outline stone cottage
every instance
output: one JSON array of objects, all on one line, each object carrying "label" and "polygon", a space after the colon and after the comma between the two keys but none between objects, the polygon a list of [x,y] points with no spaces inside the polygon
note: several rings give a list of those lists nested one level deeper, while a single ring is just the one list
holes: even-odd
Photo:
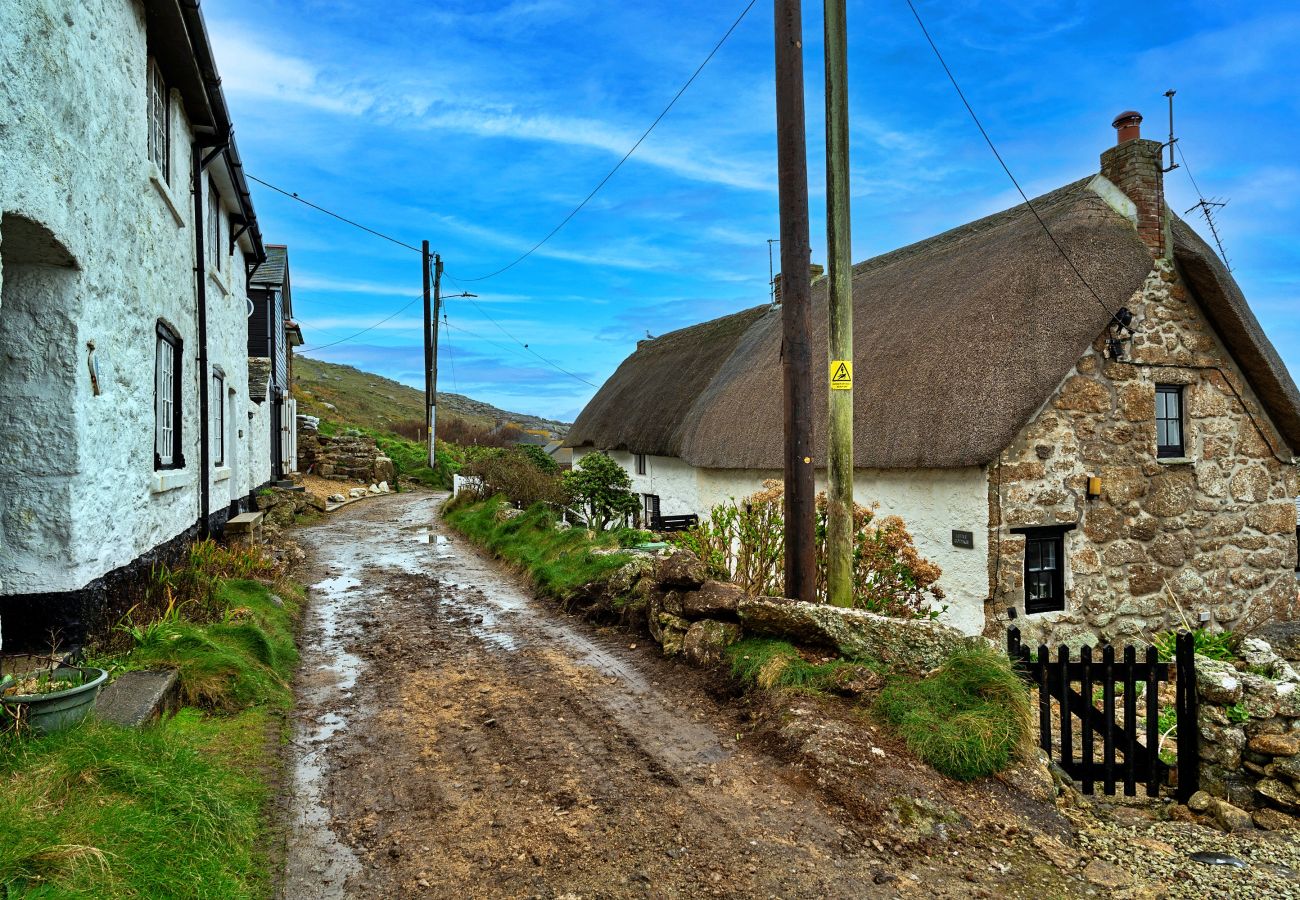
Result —
[{"label": "stone cottage", "polygon": [[256,404],[265,404],[269,416],[268,445],[272,477],[278,480],[297,470],[298,447],[296,400],[291,396],[292,372],[292,348],[304,344],[300,327],[292,318],[292,293],[288,250],[287,246],[271,244],[266,247],[266,259],[253,270],[249,278],[249,297],[252,305],[248,326],[248,352],[250,364],[250,399]]},{"label": "stone cottage", "polygon": [[[1115,121],[1120,140],[1101,155],[1101,171],[1031,201],[1060,250],[1025,204],[854,266],[856,498],[905,519],[921,552],[942,567],[950,623],[969,633],[999,634],[1012,608],[1029,641],[1125,638],[1188,619],[1228,628],[1296,611],[1296,451],[1300,446],[1300,394],[1222,261],[1164,203],[1160,142],[1140,138],[1140,115],[1128,112]],[[567,439],[575,454],[604,449],[625,466],[648,506],[666,515],[702,513],[726,498],[752,494],[765,478],[782,477],[781,311],[767,304],[640,343],[575,421]],[[827,373],[813,368],[818,481],[824,485]],[[825,279],[813,289],[813,347],[826,347]]]},{"label": "stone cottage", "polygon": [[74,4],[35,0],[0,3],[0,462],[0,622],[7,645],[43,645],[54,628],[65,644],[116,621],[115,599],[195,535],[220,528],[230,515],[248,507],[251,493],[271,479],[266,413],[249,399],[249,272],[267,257],[199,5],[178,0],[95,0]]}]

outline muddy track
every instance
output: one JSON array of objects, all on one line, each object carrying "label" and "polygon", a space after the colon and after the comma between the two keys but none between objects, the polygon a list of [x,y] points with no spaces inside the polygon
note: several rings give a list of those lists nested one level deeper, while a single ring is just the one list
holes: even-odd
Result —
[{"label": "muddy track", "polygon": [[293,753],[294,792],[285,894],[290,897],[535,897],[704,896],[857,897],[898,893],[874,883],[882,864],[844,812],[828,806],[792,772],[738,738],[737,722],[693,683],[698,673],[665,662],[621,632],[601,633],[530,598],[520,583],[438,524],[433,494],[404,494],[359,504],[301,533],[312,596],[306,620]]}]

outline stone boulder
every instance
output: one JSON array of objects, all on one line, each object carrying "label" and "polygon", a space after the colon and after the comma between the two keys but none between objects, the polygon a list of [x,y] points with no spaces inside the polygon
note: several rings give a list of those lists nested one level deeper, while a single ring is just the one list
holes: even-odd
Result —
[{"label": "stone boulder", "polygon": [[678,550],[661,560],[656,571],[656,579],[665,587],[693,590],[700,588],[708,578],[707,567],[698,557],[688,551]]},{"label": "stone boulder", "polygon": [[380,455],[374,458],[372,466],[372,481],[380,483],[393,483],[396,479],[396,472],[394,463],[388,456]]},{"label": "stone boulder", "polygon": [[690,628],[691,623],[677,616],[662,612],[657,615],[658,629],[661,635],[659,639],[665,656],[675,656],[682,652],[686,635]]},{"label": "stone boulder", "polygon": [[726,648],[740,639],[742,632],[737,624],[709,619],[702,619],[691,624],[683,639],[682,650],[683,654],[690,663],[699,667],[713,667],[722,662]]},{"label": "stone boulder", "polygon": [[1221,799],[1215,798],[1209,802],[1207,809],[1208,813],[1222,830],[1229,833],[1241,831],[1253,830],[1255,826],[1250,813]]},{"label": "stone boulder", "polygon": [[1275,653],[1284,659],[1293,662],[1300,662],[1300,621],[1292,622],[1279,622],[1267,625],[1259,629],[1255,637],[1267,643]]},{"label": "stone boulder", "polygon": [[738,614],[741,622],[748,631],[833,647],[847,657],[871,659],[907,671],[923,673],[940,665],[954,652],[968,645],[969,638],[954,629],[930,621],[889,618],[865,611],[779,598],[744,597],[739,603]]},{"label": "stone boulder", "polygon": [[736,614],[741,601],[746,596],[742,589],[731,583],[708,580],[697,590],[683,593],[681,599],[682,615],[689,619],[707,618],[722,615],[730,617]]},{"label": "stone boulder", "polygon": [[1229,663],[1213,660],[1203,656],[1198,656],[1195,661],[1197,688],[1200,697],[1212,703],[1226,706],[1240,702],[1243,694],[1243,686],[1237,670]]}]

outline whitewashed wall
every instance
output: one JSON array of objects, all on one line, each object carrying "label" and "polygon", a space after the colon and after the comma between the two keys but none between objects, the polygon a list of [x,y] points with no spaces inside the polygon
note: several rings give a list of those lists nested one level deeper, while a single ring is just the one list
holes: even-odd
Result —
[{"label": "whitewashed wall", "polygon": [[[861,504],[879,503],[878,515],[899,515],[905,522],[921,555],[939,565],[944,572],[940,581],[949,609],[941,620],[969,634],[979,634],[984,627],[984,602],[988,594],[988,484],[986,471],[978,466],[958,469],[858,470],[855,476],[854,497]],[[781,479],[781,471],[696,469],[676,458],[646,456],[646,475],[636,475],[634,455],[616,450],[609,455],[630,473],[634,492],[658,494],[663,515],[695,513],[702,516],[713,507],[735,497],[736,501],[761,489],[764,479]],[[971,550],[953,547],[952,530],[972,531],[975,546]],[[825,490],[825,472],[817,474],[817,490]],[[587,451],[574,450],[576,458]]]},{"label": "whitewashed wall", "polygon": [[[0,594],[75,590],[185,531],[198,518],[199,414],[189,126],[176,93],[172,95],[170,188],[147,155],[146,46],[142,7],[127,0],[8,0],[0,3],[0,233],[0,257],[8,271],[0,298],[0,384],[0,433],[45,436],[47,440],[7,445],[0,494]],[[174,472],[153,471],[155,324],[161,317],[183,337],[183,431],[186,468]],[[223,366],[232,385],[247,377],[241,272],[229,295],[210,297],[210,357]],[[25,252],[12,242],[5,253],[5,221],[16,234],[15,216],[39,223],[71,254],[76,266],[36,285],[17,262]],[[14,361],[30,358],[37,347],[57,390],[43,393]],[[86,356],[87,341],[95,342],[104,391],[92,393]],[[241,392],[231,421],[246,417],[247,390]],[[219,491],[213,494],[213,509],[229,499]],[[234,478],[220,482],[233,494]]]}]

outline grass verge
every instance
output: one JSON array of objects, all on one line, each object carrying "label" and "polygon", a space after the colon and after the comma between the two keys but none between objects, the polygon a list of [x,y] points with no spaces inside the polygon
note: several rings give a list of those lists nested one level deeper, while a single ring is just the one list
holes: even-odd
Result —
[{"label": "grass verge", "polygon": [[732,675],[747,686],[768,690],[782,688],[806,691],[840,693],[848,682],[860,680],[864,668],[873,669],[869,664],[841,659],[835,659],[819,663],[809,662],[795,646],[787,642],[775,639],[750,637],[731,645],[726,652]]},{"label": "grass verge", "polygon": [[556,515],[540,503],[514,517],[502,520],[498,515],[505,505],[501,497],[475,503],[463,504],[451,503],[444,511],[445,519],[451,526],[471,540],[524,571],[544,594],[565,601],[584,586],[601,581],[628,562],[628,556],[618,553],[593,553],[594,550],[619,548],[634,537],[640,540],[644,532],[608,531],[593,535],[583,528],[556,529]]},{"label": "grass verge", "polygon": [[271,849],[276,844],[265,813],[277,767],[275,743],[291,700],[290,680],[297,656],[292,633],[300,595],[286,582],[277,583],[278,604],[268,587],[258,581],[216,578],[208,611],[220,613],[205,624],[184,619],[170,604],[159,618],[129,628],[135,647],[118,655],[87,660],[111,671],[158,667],[177,668],[186,705],[178,715],[139,731],[91,721],[66,732],[37,739],[8,734],[0,738],[0,898],[268,897],[273,889]]},{"label": "grass verge", "polygon": [[920,680],[898,678],[886,687],[875,704],[876,713],[896,727],[914,753],[941,772],[962,781],[990,775],[1006,767],[1029,734],[1030,710],[1027,690],[1003,655],[987,648],[974,648],[955,652],[939,669]]}]

